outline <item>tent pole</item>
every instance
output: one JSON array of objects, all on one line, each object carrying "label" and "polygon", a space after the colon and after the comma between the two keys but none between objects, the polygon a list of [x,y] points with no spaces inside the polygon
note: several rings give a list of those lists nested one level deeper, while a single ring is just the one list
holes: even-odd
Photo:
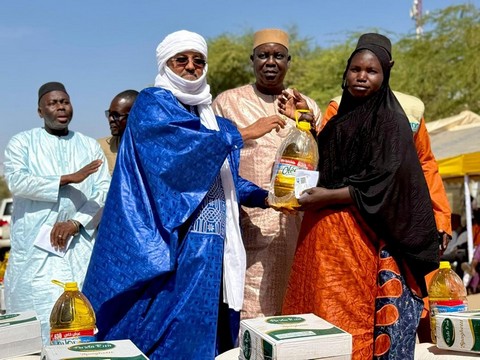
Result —
[{"label": "tent pole", "polygon": [[472,221],[472,217],[471,198],[469,186],[469,177],[466,173],[464,176],[464,184],[465,206],[466,221],[467,231],[468,257],[469,264],[473,258],[474,246],[473,242]]}]

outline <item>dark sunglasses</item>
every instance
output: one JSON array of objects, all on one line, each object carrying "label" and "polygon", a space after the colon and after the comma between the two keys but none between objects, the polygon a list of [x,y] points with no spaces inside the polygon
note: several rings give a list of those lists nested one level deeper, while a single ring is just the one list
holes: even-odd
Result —
[{"label": "dark sunglasses", "polygon": [[[172,61],[179,65],[184,66],[188,64],[190,60],[190,58],[189,58],[185,56],[180,56],[176,58],[171,58]],[[191,59],[194,64],[195,66],[204,67],[206,64],[206,60],[205,60],[201,58],[193,58]]]},{"label": "dark sunglasses", "polygon": [[109,110],[105,110],[105,115],[107,119],[113,118],[112,119],[117,122],[122,120],[127,117],[128,117],[129,113],[125,114],[120,114],[116,112],[110,112]]}]

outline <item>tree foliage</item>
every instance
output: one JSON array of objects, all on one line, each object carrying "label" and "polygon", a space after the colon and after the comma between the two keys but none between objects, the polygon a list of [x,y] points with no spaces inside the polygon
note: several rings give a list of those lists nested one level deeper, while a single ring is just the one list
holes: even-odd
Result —
[{"label": "tree foliage", "polygon": [[[449,7],[429,14],[423,18],[425,31],[422,37],[417,39],[415,35],[401,36],[379,30],[373,30],[387,35],[393,41],[393,55],[395,62],[391,78],[391,88],[417,96],[425,102],[427,121],[438,119],[456,114],[463,110],[468,109],[474,112],[480,112],[480,64],[477,60],[480,49],[480,12],[475,6],[467,4]],[[348,58],[361,32],[348,34],[345,42],[326,48],[311,45],[310,39],[300,37],[296,28],[288,29],[290,37],[290,52],[292,59],[285,82],[287,86],[294,87],[314,99],[323,111],[331,98],[341,94],[342,75]],[[209,80],[213,96],[225,90],[254,82],[254,78],[250,56],[252,52],[253,32],[248,30],[244,35],[236,36],[224,34],[209,41]]]},{"label": "tree foliage", "polygon": [[251,53],[251,48],[253,33],[252,31],[242,36],[233,36],[226,34],[220,36],[214,39],[209,41],[209,67],[208,72],[209,82],[213,96],[217,95],[222,91],[240,86],[252,82],[254,78],[251,68],[249,57]]},{"label": "tree foliage", "polygon": [[396,62],[392,75],[392,85],[403,91],[420,97],[426,104],[427,116],[431,119],[437,119],[457,114],[460,111],[468,109],[478,113],[480,109],[480,64],[477,59],[480,52],[480,11],[471,5],[462,5],[451,7],[426,15],[424,27],[430,28],[419,39],[412,37],[403,39],[396,44],[397,49]]}]

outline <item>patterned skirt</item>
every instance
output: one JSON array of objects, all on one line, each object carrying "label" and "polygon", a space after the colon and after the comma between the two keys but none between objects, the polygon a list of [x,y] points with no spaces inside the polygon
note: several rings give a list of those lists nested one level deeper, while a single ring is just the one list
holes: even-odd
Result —
[{"label": "patterned skirt", "polygon": [[376,236],[363,221],[356,209],[352,207],[347,208],[305,213],[297,249],[283,308],[283,314],[314,313],[351,334],[353,338],[353,359],[413,359],[414,355],[416,332],[424,302],[412,292],[406,282],[398,260],[391,256],[383,241],[378,240]]}]

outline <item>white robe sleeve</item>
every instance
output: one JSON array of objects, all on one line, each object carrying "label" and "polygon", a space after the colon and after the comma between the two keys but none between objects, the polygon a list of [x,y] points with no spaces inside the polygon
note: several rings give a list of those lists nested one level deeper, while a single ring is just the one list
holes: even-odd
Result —
[{"label": "white robe sleeve", "polygon": [[[6,148],[5,153],[4,171],[7,183],[12,194],[16,196],[35,201],[57,202],[59,193],[60,175],[39,175],[34,173],[30,170],[29,163],[30,161],[29,152],[33,150],[29,147],[32,145],[28,137],[25,133],[20,133],[12,138],[9,142]],[[51,159],[45,159],[45,162],[51,161]]]}]

